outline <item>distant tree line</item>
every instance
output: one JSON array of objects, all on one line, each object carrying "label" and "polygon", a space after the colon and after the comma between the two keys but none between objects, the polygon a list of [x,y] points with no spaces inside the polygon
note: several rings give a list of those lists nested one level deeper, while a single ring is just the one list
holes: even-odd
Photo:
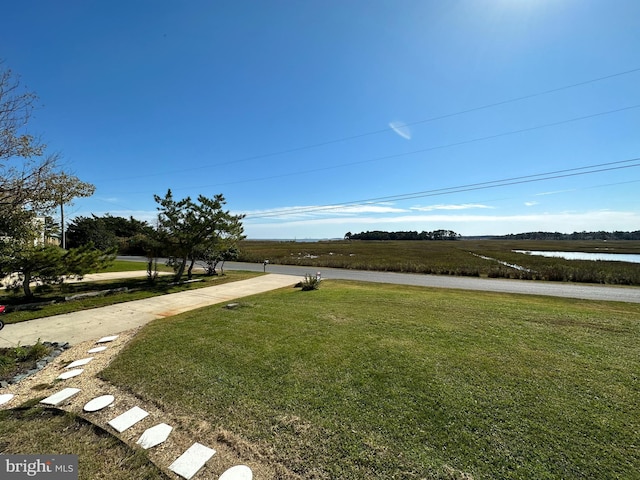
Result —
[{"label": "distant tree line", "polygon": [[344,238],[348,240],[429,240],[433,241],[446,240],[458,240],[461,236],[452,230],[442,230],[416,232],[418,231],[400,231],[396,232],[376,231],[370,231],[354,234],[350,232],[346,233]]},{"label": "distant tree line", "polygon": [[531,232],[516,234],[511,234],[499,237],[498,238],[513,240],[640,240],[640,231],[626,232],[619,231],[609,232],[604,231],[588,232],[576,232],[569,234],[565,234],[557,232]]}]

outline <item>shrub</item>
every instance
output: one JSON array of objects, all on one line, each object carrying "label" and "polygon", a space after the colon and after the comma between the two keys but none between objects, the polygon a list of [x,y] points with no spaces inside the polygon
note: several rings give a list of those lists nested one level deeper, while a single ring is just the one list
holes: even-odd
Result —
[{"label": "shrub", "polygon": [[4,355],[0,355],[0,376],[5,375],[13,366],[15,361],[8,356]]},{"label": "shrub", "polygon": [[301,287],[302,291],[306,291],[315,290],[319,289],[320,285],[321,279],[319,275],[305,274],[304,280],[297,284]]}]

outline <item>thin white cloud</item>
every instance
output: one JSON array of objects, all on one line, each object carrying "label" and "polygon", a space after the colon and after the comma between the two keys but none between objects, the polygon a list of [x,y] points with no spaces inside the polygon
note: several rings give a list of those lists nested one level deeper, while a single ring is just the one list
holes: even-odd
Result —
[{"label": "thin white cloud", "polygon": [[271,220],[278,219],[282,219],[287,220],[305,218],[317,218],[320,216],[333,215],[350,216],[362,214],[385,214],[404,213],[408,210],[395,207],[388,204],[370,204],[368,205],[353,205],[319,206],[308,205],[306,206],[292,206],[280,208],[248,211],[243,212],[249,217],[261,217],[268,216]]},{"label": "thin white cloud", "polygon": [[495,207],[493,207],[481,204],[436,204],[438,205],[420,206],[411,207],[411,210],[427,212],[429,211],[446,210],[456,210],[479,209],[491,209]]},{"label": "thin white cloud", "polygon": [[368,215],[352,217],[342,217],[338,216],[312,219],[280,221],[275,223],[265,223],[259,219],[244,224],[249,238],[341,238],[347,230],[352,231],[377,229],[382,230],[421,230],[449,229],[463,235],[500,235],[533,231],[556,231],[566,233],[577,231],[613,231],[617,230],[628,231],[635,230],[640,222],[640,212],[600,210],[596,211],[508,215],[437,214],[429,215],[402,215],[381,217]]},{"label": "thin white cloud", "polygon": [[397,121],[393,121],[388,124],[391,129],[400,136],[408,140],[411,140],[412,136],[411,130],[409,128],[405,123]]},{"label": "thin white cloud", "polygon": [[577,190],[575,189],[569,189],[565,190],[559,190],[557,191],[541,192],[534,195],[539,196],[553,195],[563,193],[574,192]]},{"label": "thin white cloud", "polygon": [[528,201],[524,203],[526,207],[534,206],[539,204],[539,202],[533,201]]},{"label": "thin white cloud", "polygon": [[407,210],[387,205],[355,205],[353,206],[348,206],[340,207],[338,211],[345,213],[398,213],[407,212]]}]

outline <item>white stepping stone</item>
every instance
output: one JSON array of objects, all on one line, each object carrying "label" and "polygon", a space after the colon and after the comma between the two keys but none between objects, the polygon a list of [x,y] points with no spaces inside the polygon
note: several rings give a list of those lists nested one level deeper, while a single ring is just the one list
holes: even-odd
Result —
[{"label": "white stepping stone", "polygon": [[173,472],[188,480],[192,478],[216,452],[215,450],[196,442],[171,464],[169,467]]},{"label": "white stepping stone", "polygon": [[100,339],[95,343],[106,343],[111,342],[118,338],[119,335],[114,335],[112,336],[107,336]]},{"label": "white stepping stone", "polygon": [[115,430],[121,433],[149,415],[150,414],[139,407],[136,406],[134,407],[108,422]]},{"label": "white stepping stone", "polygon": [[81,390],[77,388],[65,388],[59,392],[48,397],[44,399],[39,402],[48,405],[56,406],[78,393]]},{"label": "white stepping stone", "polygon": [[148,449],[158,445],[162,443],[167,439],[173,428],[165,423],[161,423],[146,430],[141,436],[136,443],[140,445],[143,449]]},{"label": "white stepping stone", "polygon": [[115,398],[111,395],[103,395],[92,400],[85,404],[83,410],[87,412],[93,412],[98,411],[106,407],[114,402]]},{"label": "white stepping stone", "polygon": [[76,369],[65,372],[64,372],[57,377],[57,379],[64,380],[71,378],[72,378],[81,374],[84,372],[84,369]]},{"label": "white stepping stone", "polygon": [[226,470],[219,478],[219,480],[252,480],[253,478],[252,470],[248,466],[244,465],[237,465]]},{"label": "white stepping stone", "polygon": [[66,366],[65,368],[69,369],[70,368],[74,368],[85,365],[92,361],[94,357],[90,357],[78,360],[77,360]]},{"label": "white stepping stone", "polygon": [[7,403],[14,397],[14,394],[4,394],[0,395],[0,405]]},{"label": "white stepping stone", "polygon": [[103,351],[107,349],[107,347],[105,346],[99,346],[101,347],[96,347],[91,349],[86,352],[88,353],[98,353]]}]

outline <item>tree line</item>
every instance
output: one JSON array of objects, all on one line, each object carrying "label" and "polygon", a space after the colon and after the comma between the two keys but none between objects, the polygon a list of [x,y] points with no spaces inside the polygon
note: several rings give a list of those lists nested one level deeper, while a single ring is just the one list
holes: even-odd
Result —
[{"label": "tree line", "polygon": [[557,232],[531,232],[506,235],[498,238],[513,240],[607,240],[611,241],[616,240],[640,240],[640,231],[625,232],[621,231],[608,232],[604,231],[588,232],[584,231],[582,232],[576,232],[569,234],[565,234]]},{"label": "tree line", "polygon": [[350,232],[347,232],[344,237],[347,240],[425,240],[429,241],[452,240],[458,240],[461,236],[454,231],[439,229],[441,230],[419,232],[415,231],[399,231],[395,232],[377,231],[368,231],[354,234]]}]

